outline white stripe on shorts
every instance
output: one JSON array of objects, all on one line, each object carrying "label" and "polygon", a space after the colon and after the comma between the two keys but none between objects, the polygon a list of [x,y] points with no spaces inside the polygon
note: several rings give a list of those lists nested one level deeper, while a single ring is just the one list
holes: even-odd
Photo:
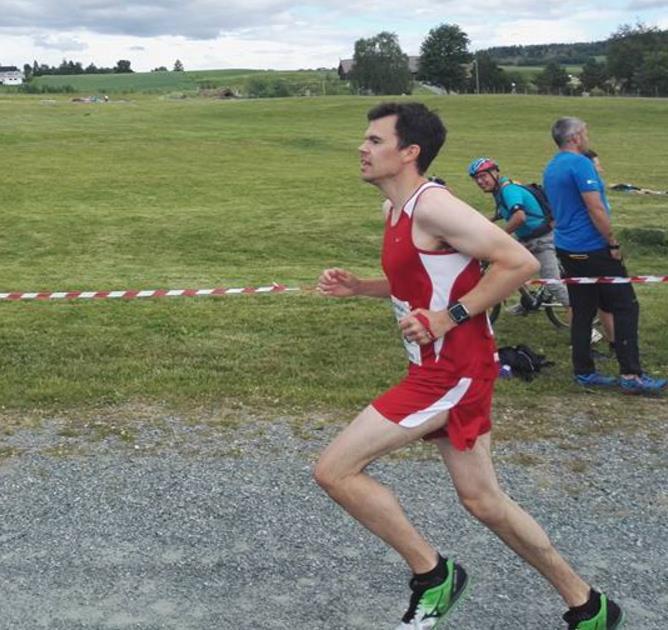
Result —
[{"label": "white stripe on shorts", "polygon": [[449,410],[459,403],[468,390],[472,382],[471,378],[464,377],[459,380],[456,386],[449,390],[439,399],[424,409],[418,411],[406,417],[399,422],[400,425],[409,428],[413,428],[419,426],[431,418],[438,413]]}]

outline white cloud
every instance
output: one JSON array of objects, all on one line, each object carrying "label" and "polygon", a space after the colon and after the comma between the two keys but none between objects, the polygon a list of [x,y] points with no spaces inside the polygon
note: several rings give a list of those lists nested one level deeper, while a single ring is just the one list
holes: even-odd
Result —
[{"label": "white cloud", "polygon": [[479,0],[467,4],[452,0],[360,0],[354,3],[329,0],[304,0],[299,4],[284,0],[132,0],[123,3],[115,0],[3,0],[1,29],[2,62],[18,65],[37,59],[43,63],[60,63],[64,54],[86,64],[114,65],[118,59],[129,59],[136,70],[148,70],[159,65],[171,66],[178,56],[188,69],[237,67],[287,68],[335,66],[340,58],[351,57],[355,40],[386,30],[397,33],[403,49],[410,54],[418,54],[421,43],[429,30],[444,22],[458,24],[470,37],[473,50],[497,45],[589,41],[605,38],[621,24],[642,21],[663,26],[668,20],[658,8],[667,4],[668,0],[550,0],[538,4],[533,0]]},{"label": "white cloud", "polygon": [[633,10],[644,9],[651,9],[668,8],[668,0],[633,0],[629,3],[628,7]]},{"label": "white cloud", "polygon": [[38,48],[58,50],[64,52],[79,52],[85,50],[89,46],[76,37],[62,36],[50,34],[40,34],[34,37],[34,43]]}]

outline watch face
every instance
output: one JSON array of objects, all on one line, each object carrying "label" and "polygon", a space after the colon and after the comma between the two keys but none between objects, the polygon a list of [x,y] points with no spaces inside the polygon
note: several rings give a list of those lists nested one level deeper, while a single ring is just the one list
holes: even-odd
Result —
[{"label": "watch face", "polygon": [[469,315],[465,307],[461,304],[457,303],[450,308],[449,311],[454,321],[459,324],[469,319]]}]

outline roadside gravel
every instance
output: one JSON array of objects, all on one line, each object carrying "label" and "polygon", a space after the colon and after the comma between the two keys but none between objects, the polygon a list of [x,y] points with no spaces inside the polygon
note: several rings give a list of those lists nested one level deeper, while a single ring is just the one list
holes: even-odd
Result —
[{"label": "roadside gravel", "polygon": [[[151,422],[123,423],[101,416],[84,431],[72,431],[64,419],[50,419],[0,435],[0,565],[0,630],[157,629],[191,630],[236,629],[347,630],[393,628],[407,603],[407,572],[399,557],[351,520],[318,489],[309,475],[317,453],[337,429],[325,424],[303,430],[289,418],[263,419],[250,416],[232,429],[165,414]],[[495,444],[495,456],[503,486],[547,529],[556,545],[591,583],[609,590],[627,609],[629,630],[665,630],[668,626],[668,511],[666,442],[626,433],[583,439],[586,417],[566,420],[561,440]],[[461,509],[441,465],[428,446],[417,446],[402,457],[388,458],[372,466],[373,474],[396,489],[409,515],[441,550],[463,562],[475,580],[470,594],[454,612],[448,627],[466,630],[564,629],[562,604],[549,586]]]}]

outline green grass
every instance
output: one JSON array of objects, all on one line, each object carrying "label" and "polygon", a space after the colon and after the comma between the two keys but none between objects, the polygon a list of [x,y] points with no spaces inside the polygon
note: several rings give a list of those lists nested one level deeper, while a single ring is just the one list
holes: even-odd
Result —
[{"label": "green grass", "polygon": [[[348,97],[223,102],[205,99],[172,101],[146,96],[100,105],[74,104],[69,99],[0,95],[0,171],[5,175],[0,221],[0,291],[250,286],[274,282],[311,287],[323,266],[344,265],[361,274],[377,274],[382,227],[379,193],[359,181],[356,150],[365,126],[365,111],[379,99]],[[405,360],[388,305],[370,300],[329,301],[305,292],[295,295],[55,303],[0,303],[3,376],[0,382],[0,406],[7,412],[67,410],[135,401],[186,408],[222,403],[239,404],[275,415],[302,414],[315,407],[341,417],[358,408],[402,375]],[[555,118],[569,113],[589,120],[593,141],[605,164],[608,181],[627,181],[650,188],[664,188],[668,149],[660,134],[668,109],[667,101],[634,99],[577,99],[512,96],[425,97],[421,99],[440,110],[450,129],[448,146],[431,171],[446,178],[457,194],[489,215],[493,205],[466,177],[466,164],[477,155],[494,155],[506,173],[524,181],[536,181],[553,151],[548,129]],[[595,415],[606,412],[605,402],[612,395],[618,410],[657,415],[654,403],[638,405],[613,394],[586,396],[571,386],[567,339],[539,315],[527,321],[501,315],[498,327],[500,345],[524,342],[547,353],[558,364],[530,386],[515,380],[499,385],[499,400],[530,415],[579,406]],[[638,287],[642,308],[642,350],[647,369],[668,373],[668,335],[665,324],[666,285]],[[616,226],[668,229],[665,198],[611,194]],[[636,244],[627,253],[631,273],[667,273],[665,251]]]},{"label": "green grass", "polygon": [[[544,69],[544,66],[528,66],[506,65],[502,65],[501,68],[508,72],[518,72],[527,75],[527,78],[532,79]],[[582,65],[566,65],[561,67],[569,74],[578,75],[582,70]]]},{"label": "green grass", "polygon": [[182,92],[191,92],[203,87],[224,87],[232,89],[243,89],[249,80],[255,78],[279,78],[289,83],[312,84],[319,94],[322,89],[322,81],[337,79],[336,70],[273,71],[269,70],[231,69],[229,70],[217,70],[174,72],[156,72],[112,74],[62,75],[36,77],[33,82],[38,86],[62,87],[70,84],[77,93],[86,94],[105,93],[112,94],[142,92],[147,93]]}]

